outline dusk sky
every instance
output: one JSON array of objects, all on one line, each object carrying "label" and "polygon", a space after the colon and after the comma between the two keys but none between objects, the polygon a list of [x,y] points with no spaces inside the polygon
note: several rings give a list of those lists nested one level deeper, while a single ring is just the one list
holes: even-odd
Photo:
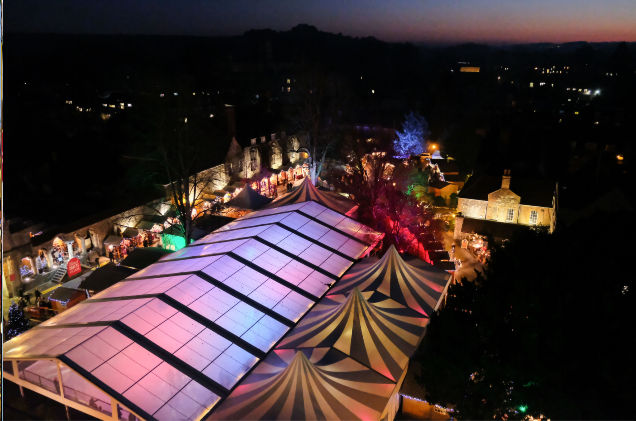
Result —
[{"label": "dusk sky", "polygon": [[329,0],[313,1],[285,0],[236,0],[232,1],[194,0],[10,0],[5,3],[5,23],[7,32],[88,33],[124,34],[237,35],[251,29],[264,29],[287,30],[300,23],[312,24],[320,30],[354,36],[370,36],[389,41],[437,42],[448,43],[469,41],[498,43],[505,42],[636,41],[636,0],[400,0],[394,1],[380,0],[358,1]]}]

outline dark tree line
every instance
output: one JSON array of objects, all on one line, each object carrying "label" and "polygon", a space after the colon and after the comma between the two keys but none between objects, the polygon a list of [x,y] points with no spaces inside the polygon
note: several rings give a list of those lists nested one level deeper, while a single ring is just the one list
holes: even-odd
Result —
[{"label": "dark tree line", "polygon": [[615,224],[618,215],[597,214],[592,218],[551,234],[530,231],[520,233],[505,244],[494,248],[489,266],[473,283],[464,281],[450,287],[446,306],[433,316],[418,356],[422,366],[420,380],[432,401],[457,407],[459,418],[522,418],[528,415],[538,416],[542,414],[553,419],[633,419],[634,374],[633,335],[635,330],[633,312],[634,305],[633,274],[630,269],[629,241]]}]

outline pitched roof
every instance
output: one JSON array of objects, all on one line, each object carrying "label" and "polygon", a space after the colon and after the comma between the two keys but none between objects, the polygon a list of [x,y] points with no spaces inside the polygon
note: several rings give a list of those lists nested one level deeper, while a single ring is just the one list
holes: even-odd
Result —
[{"label": "pitched roof", "polygon": [[357,287],[362,291],[368,291],[375,290],[412,309],[429,317],[437,306],[444,290],[450,279],[447,273],[431,266],[426,269],[423,265],[415,266],[404,261],[394,246],[391,246],[379,260],[368,259],[355,265],[330,292],[331,294],[346,293]]},{"label": "pitched roof", "polygon": [[336,295],[325,297],[281,343],[277,348],[312,348],[333,347],[376,371],[395,382],[399,379],[407,364],[410,356],[414,353],[428,321],[423,315],[401,305],[382,294],[376,294],[372,292],[362,293],[355,287],[348,296]]},{"label": "pitched roof", "polygon": [[269,355],[254,371],[212,415],[209,419],[214,420],[243,419],[248,420],[287,420],[310,419],[347,420],[361,419],[365,420],[380,419],[395,386],[392,382],[336,350],[328,348],[297,350],[277,350]]},{"label": "pitched roof", "polygon": [[272,199],[265,196],[261,195],[255,191],[247,184],[237,195],[226,204],[228,206],[240,208],[245,209],[250,209],[254,210],[259,209],[263,207],[272,201]]},{"label": "pitched roof", "polygon": [[138,270],[142,269],[154,263],[164,256],[172,252],[159,247],[138,247],[128,254],[126,258],[121,263],[122,265],[137,269]]},{"label": "pitched roof", "polygon": [[334,192],[318,190],[309,179],[307,176],[300,185],[296,187],[293,191],[279,198],[266,207],[269,208],[295,203],[299,203],[309,201],[313,201],[321,204],[335,211],[345,214],[351,210],[355,206],[354,202]]},{"label": "pitched roof", "polygon": [[119,266],[109,262],[105,265],[93,271],[88,277],[83,280],[79,286],[80,289],[86,289],[97,292],[101,291],[115,284],[135,272],[135,270],[124,266]]},{"label": "pitched roof", "polygon": [[[511,179],[510,190],[521,198],[520,203],[524,205],[529,205],[545,207],[552,207],[553,198],[555,193],[556,187],[556,183],[546,180],[542,180],[521,178],[512,176]],[[488,194],[501,189],[501,177],[487,176],[471,176],[457,196],[463,198],[488,201]]]}]

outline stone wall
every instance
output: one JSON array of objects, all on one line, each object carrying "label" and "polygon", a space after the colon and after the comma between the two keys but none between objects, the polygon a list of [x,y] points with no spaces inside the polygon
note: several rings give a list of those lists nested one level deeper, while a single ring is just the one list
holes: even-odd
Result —
[{"label": "stone wall", "polygon": [[487,205],[486,201],[471,199],[462,198],[458,198],[458,202],[457,211],[462,213],[466,217],[478,219],[485,219],[486,215]]},{"label": "stone wall", "polygon": [[[508,189],[500,189],[494,192],[493,192],[488,195],[488,206],[486,219],[500,222],[513,223],[517,222],[519,215],[519,211],[520,197]],[[509,210],[513,210],[513,215],[512,219],[508,219]]]},{"label": "stone wall", "polygon": [[[518,223],[524,225],[536,226],[534,225],[551,227],[552,223],[552,209],[543,207],[526,205],[519,205],[519,216]],[[532,211],[537,211],[537,220],[536,224],[530,222],[530,216]]]}]

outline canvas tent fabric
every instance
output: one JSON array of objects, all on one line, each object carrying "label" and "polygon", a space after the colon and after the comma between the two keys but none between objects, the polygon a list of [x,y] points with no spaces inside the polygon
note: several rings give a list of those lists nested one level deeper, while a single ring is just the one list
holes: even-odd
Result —
[{"label": "canvas tent fabric", "polygon": [[308,201],[314,201],[335,211],[345,214],[356,206],[353,202],[336,193],[332,192],[318,190],[311,182],[307,176],[301,184],[292,191],[269,204],[266,208],[272,208],[280,206]]},{"label": "canvas tent fabric", "polygon": [[415,352],[429,319],[416,312],[403,306],[383,295],[372,292],[362,294],[356,287],[348,296],[340,295],[331,295],[321,300],[294,330],[284,338],[278,348],[308,348],[333,347],[378,372],[396,383],[407,366],[410,356]]},{"label": "canvas tent fabric", "polygon": [[325,419],[332,420],[379,419],[394,389],[394,384],[378,374],[336,350],[328,348],[316,348],[298,351],[292,350],[277,350],[270,354],[211,416],[208,420],[268,420]]},{"label": "canvas tent fabric", "polygon": [[[205,415],[233,391],[244,376],[272,350],[275,345],[354,263],[358,258],[367,254],[382,235],[355,221],[314,202],[304,202],[271,210],[255,212],[218,229],[196,242],[162,259],[4,344],[3,355],[5,360],[18,361],[26,359],[53,360],[76,373],[84,381],[97,387],[140,417],[172,420],[197,418]],[[30,377],[41,376],[44,372],[31,372]],[[383,377],[370,370],[372,376]]]},{"label": "canvas tent fabric", "polygon": [[241,192],[240,192],[232,199],[226,203],[227,206],[232,207],[255,210],[263,207],[273,200],[260,194],[255,191],[248,185],[246,185]]},{"label": "canvas tent fabric", "polygon": [[357,287],[362,291],[377,291],[418,312],[429,317],[436,308],[443,293],[450,280],[449,273],[431,266],[427,268],[423,265],[415,266],[404,261],[394,246],[391,246],[379,260],[375,261],[371,259],[365,262],[360,262],[346,274],[336,286],[330,290],[330,294],[345,294]]}]

